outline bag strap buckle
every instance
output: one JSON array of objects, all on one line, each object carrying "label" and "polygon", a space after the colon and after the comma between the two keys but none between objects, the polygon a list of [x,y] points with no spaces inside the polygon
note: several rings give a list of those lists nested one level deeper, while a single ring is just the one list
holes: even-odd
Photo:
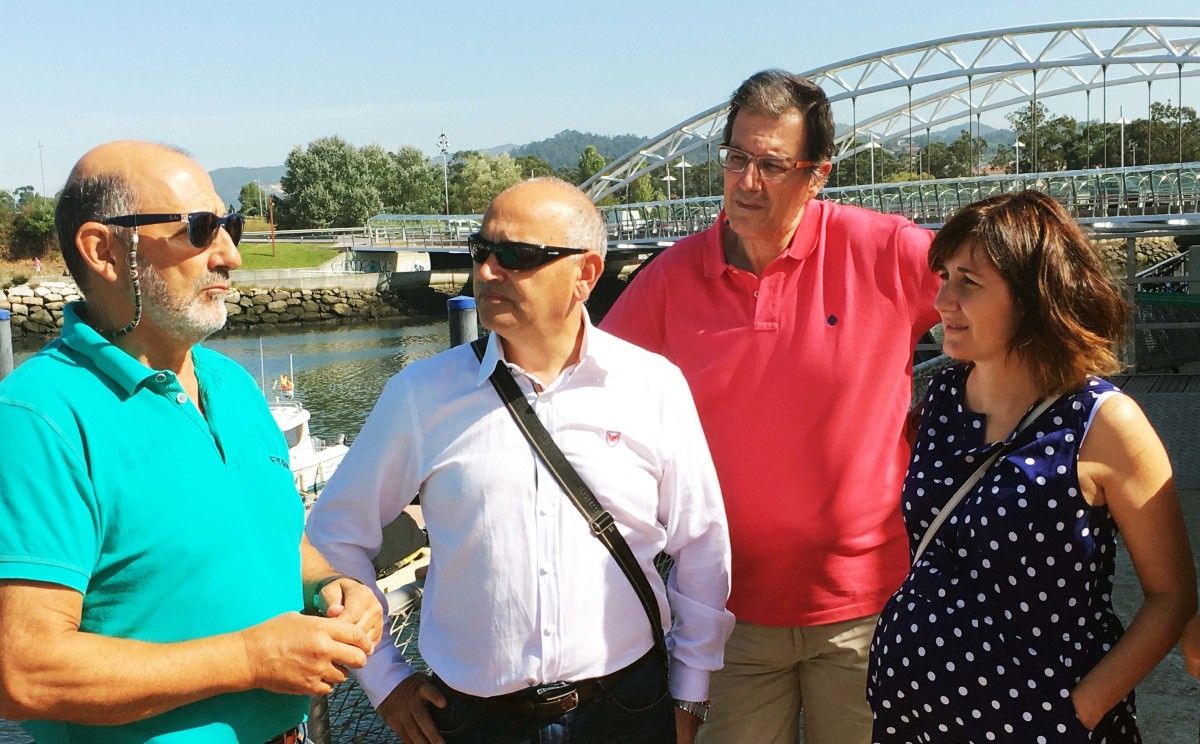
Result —
[{"label": "bag strap buckle", "polygon": [[599,536],[612,528],[615,524],[615,520],[609,512],[604,511],[590,522],[589,526],[591,531],[594,536]]}]

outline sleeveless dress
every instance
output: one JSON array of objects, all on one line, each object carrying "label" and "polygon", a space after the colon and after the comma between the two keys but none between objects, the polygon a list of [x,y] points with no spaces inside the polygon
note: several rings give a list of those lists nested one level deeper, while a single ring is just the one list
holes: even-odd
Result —
[{"label": "sleeveless dress", "polygon": [[[881,614],[870,650],[868,696],[874,715],[873,741],[882,744],[897,742],[1105,742],[1113,744],[1140,742],[1132,693],[1108,712],[1092,733],[1079,724],[1069,694],[1078,681],[1112,648],[1124,630],[1111,605],[1117,527],[1106,506],[1092,508],[1082,499],[1076,469],[1078,452],[1095,408],[1116,388],[1102,379],[1091,379],[1083,388],[1063,396],[1014,437],[1011,450],[994,463],[946,521]],[[956,365],[943,370],[931,382],[903,491],[902,507],[912,551],[941,507],[1000,443],[985,443],[985,417],[967,410],[963,393],[971,365]]]}]

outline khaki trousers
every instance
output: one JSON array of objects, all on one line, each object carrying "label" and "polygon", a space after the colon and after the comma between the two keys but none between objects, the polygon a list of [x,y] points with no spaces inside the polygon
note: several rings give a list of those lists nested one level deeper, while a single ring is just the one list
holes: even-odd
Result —
[{"label": "khaki trousers", "polygon": [[[724,669],[713,673],[710,683],[711,711],[707,722],[701,726],[697,744],[870,744],[872,717],[866,698],[868,652],[878,615],[871,616],[827,625],[799,627],[770,627],[738,622],[725,647]],[[800,717],[804,712],[804,734],[801,738]]]}]

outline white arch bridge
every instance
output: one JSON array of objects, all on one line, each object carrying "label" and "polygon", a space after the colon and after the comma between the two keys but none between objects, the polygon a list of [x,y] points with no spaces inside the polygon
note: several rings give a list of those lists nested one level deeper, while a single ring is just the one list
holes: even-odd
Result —
[{"label": "white arch bridge", "polygon": [[[801,73],[826,89],[839,124],[833,159],[842,185],[823,192],[825,198],[907,215],[925,224],[939,224],[959,205],[1002,191],[1036,187],[1057,196],[1084,221],[1134,218],[1179,220],[1197,212],[1199,162],[1184,162],[1185,82],[1200,76],[1200,19],[1124,19],[1033,25],[958,35],[863,55]],[[716,146],[722,143],[728,103],[724,101],[672,127],[615,160],[582,185],[594,201],[621,201],[631,183],[646,175],[680,185],[677,199],[604,207],[617,242],[657,242],[689,233],[719,210],[720,198],[687,198],[687,170],[698,162],[713,164]],[[980,134],[984,116],[1019,110],[1029,106],[1031,125],[1026,140],[1014,146],[1029,173],[878,184],[866,181],[855,156],[889,142],[907,151],[911,163],[923,135],[928,146],[931,131],[960,124],[972,137]],[[1099,166],[1079,171],[1045,171],[1039,140],[1038,103],[1082,108],[1087,163]],[[1128,168],[1125,157],[1126,143],[1111,147],[1104,133],[1121,120],[1108,98],[1131,99],[1130,86],[1144,87],[1148,127],[1141,161],[1154,167]],[[1176,121],[1149,116],[1155,98],[1176,101]]]}]

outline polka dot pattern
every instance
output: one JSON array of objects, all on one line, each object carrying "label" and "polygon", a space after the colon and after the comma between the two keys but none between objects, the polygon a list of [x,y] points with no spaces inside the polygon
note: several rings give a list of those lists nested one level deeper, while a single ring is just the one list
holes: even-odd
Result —
[{"label": "polka dot pattern", "polygon": [[[1140,742],[1132,693],[1110,711],[1090,733],[1076,719],[1069,693],[1124,632],[1111,604],[1117,526],[1106,508],[1089,506],[1081,497],[1075,464],[1090,414],[1100,396],[1116,389],[1104,380],[1092,380],[1083,388],[1057,401],[1024,431],[1006,440],[1011,446],[956,508],[881,614],[871,648],[868,694],[875,718],[874,742],[1107,742],[1117,744]],[[914,451],[921,454],[909,467],[901,502],[912,548],[919,543],[927,526],[962,482],[1002,443],[985,441],[986,419],[966,408],[963,393],[970,366],[956,365],[940,372],[930,386]]]}]

